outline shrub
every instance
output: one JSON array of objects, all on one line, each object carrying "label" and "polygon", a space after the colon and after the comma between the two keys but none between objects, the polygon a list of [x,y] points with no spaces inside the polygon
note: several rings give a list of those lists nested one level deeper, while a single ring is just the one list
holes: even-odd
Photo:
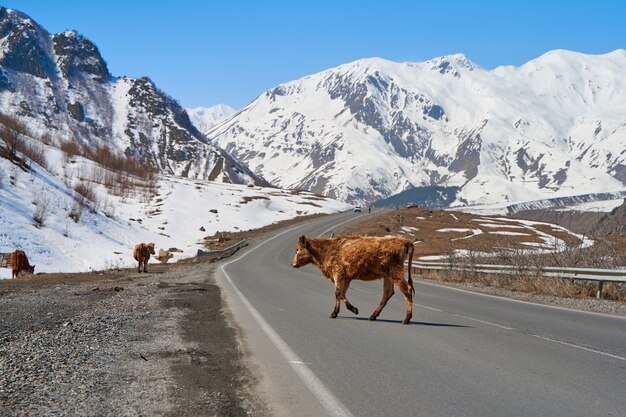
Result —
[{"label": "shrub", "polygon": [[4,141],[9,159],[15,160],[17,156],[17,152],[22,144],[22,138],[19,136],[30,136],[29,132],[25,125],[18,120],[8,115],[0,114],[0,138]]},{"label": "shrub", "polygon": [[6,126],[2,125],[0,128],[0,137],[4,142],[8,153],[8,157],[13,160],[16,158],[18,149],[19,149],[22,142],[19,132],[10,128]]},{"label": "shrub", "polygon": [[111,219],[115,219],[115,206],[110,200],[106,199],[105,198],[103,205],[103,211],[105,215],[105,216]]},{"label": "shrub", "polygon": [[65,141],[62,141],[59,146],[59,148],[63,153],[69,157],[80,155],[82,155],[82,148],[80,144],[76,142],[69,140]]},{"label": "shrub", "polygon": [[49,146],[53,146],[54,144],[54,142],[52,138],[49,133],[45,133],[40,136],[39,141],[44,144]]},{"label": "shrub", "polygon": [[80,221],[84,207],[84,200],[75,200],[73,205],[70,211],[69,217],[76,223]]},{"label": "shrub", "polygon": [[92,183],[81,182],[75,185],[74,189],[77,194],[76,201],[83,207],[87,207],[90,211],[95,213],[98,209],[99,205],[99,200]]},{"label": "shrub", "polygon": [[41,192],[34,198],[33,204],[36,206],[33,214],[33,218],[34,222],[37,227],[43,227],[48,216],[50,212],[50,208],[51,200],[49,196],[45,193]]},{"label": "shrub", "polygon": [[19,145],[18,149],[22,154],[45,169],[49,171],[49,168],[47,160],[45,156],[45,149],[43,145],[38,143],[33,143],[23,142]]}]

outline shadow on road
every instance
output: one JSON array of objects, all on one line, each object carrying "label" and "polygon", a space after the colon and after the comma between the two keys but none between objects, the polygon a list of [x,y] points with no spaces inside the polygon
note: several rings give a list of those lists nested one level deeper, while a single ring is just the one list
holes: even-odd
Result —
[{"label": "shadow on road", "polygon": [[[434,327],[442,327],[465,328],[474,328],[471,326],[461,325],[445,323],[437,323],[427,322],[411,321],[409,325],[427,326]],[[337,317],[341,319],[364,321],[369,321],[369,319],[365,317],[358,317],[342,316]],[[402,323],[402,320],[398,320],[382,319],[379,318],[373,322],[395,323],[398,324]]]}]

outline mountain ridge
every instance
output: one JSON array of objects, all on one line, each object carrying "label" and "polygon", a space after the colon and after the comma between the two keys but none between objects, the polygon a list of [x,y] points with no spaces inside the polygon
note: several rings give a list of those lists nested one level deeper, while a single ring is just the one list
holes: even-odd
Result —
[{"label": "mountain ridge", "polygon": [[281,187],[303,188],[346,200],[371,201],[389,196],[414,187],[433,186],[461,186],[455,205],[532,200],[554,194],[560,195],[577,194],[581,186],[597,192],[622,190],[626,183],[626,164],[619,146],[625,142],[626,93],[620,72],[626,63],[626,54],[620,50],[600,55],[590,55],[565,51],[547,53],[519,67],[499,67],[487,71],[460,53],[416,63],[397,63],[380,58],[361,59],[278,85],[264,93],[237,113],[207,133],[210,140],[228,151],[258,174]]}]

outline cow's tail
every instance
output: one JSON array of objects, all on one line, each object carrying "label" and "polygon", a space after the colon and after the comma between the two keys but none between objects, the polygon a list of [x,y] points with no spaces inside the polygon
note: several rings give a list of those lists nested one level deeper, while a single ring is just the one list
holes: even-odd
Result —
[{"label": "cow's tail", "polygon": [[413,286],[412,275],[412,263],[414,251],[414,246],[412,242],[408,242],[406,248],[408,256],[408,285],[412,295],[414,295],[415,291]]}]

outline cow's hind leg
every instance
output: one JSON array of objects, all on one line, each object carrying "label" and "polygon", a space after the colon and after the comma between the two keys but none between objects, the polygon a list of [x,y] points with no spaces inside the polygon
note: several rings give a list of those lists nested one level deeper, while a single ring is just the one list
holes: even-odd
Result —
[{"label": "cow's hind leg", "polygon": [[405,297],[406,301],[406,315],[403,324],[409,324],[412,317],[412,310],[413,304],[412,293],[411,289],[407,283],[404,279],[404,272],[400,271],[396,276],[394,280],[395,284]]},{"label": "cow's hind leg", "polygon": [[143,262],[143,269],[144,273],[145,273],[149,272],[147,270],[147,266],[148,262],[147,260]]},{"label": "cow's hind leg", "polygon": [[368,320],[376,320],[379,315],[383,309],[386,305],[388,301],[394,293],[393,287],[393,283],[390,279],[386,278],[382,280],[384,281],[383,295],[381,301],[379,305],[371,315]]}]

